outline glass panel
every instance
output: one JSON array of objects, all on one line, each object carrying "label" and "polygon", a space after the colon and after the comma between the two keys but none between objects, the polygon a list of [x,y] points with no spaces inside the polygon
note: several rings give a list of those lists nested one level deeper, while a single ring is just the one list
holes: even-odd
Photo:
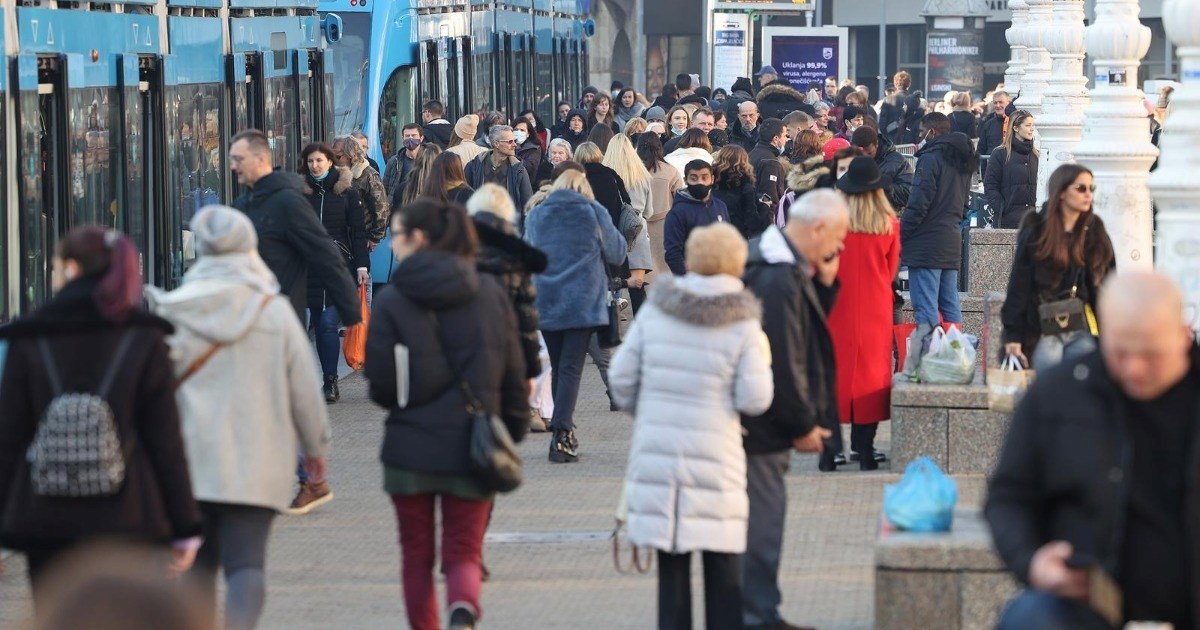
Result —
[{"label": "glass panel", "polygon": [[264,96],[266,107],[264,126],[272,149],[274,166],[288,170],[296,170],[300,168],[298,139],[295,132],[299,127],[296,89],[293,76],[267,78],[264,82]]},{"label": "glass panel", "polygon": [[472,112],[476,112],[480,110],[489,110],[493,109],[492,100],[492,83],[494,75],[491,65],[492,53],[485,52],[473,55],[475,67],[474,74],[475,81],[473,98],[467,103],[475,108]]},{"label": "glass panel", "polygon": [[123,228],[138,248],[142,265],[143,277],[147,277],[145,265],[146,257],[149,252],[149,236],[147,230],[147,222],[148,210],[145,193],[145,156],[144,112],[143,95],[136,84],[123,87],[124,118],[125,124],[125,158],[124,171],[125,193],[125,224]]},{"label": "glass panel", "polygon": [[117,89],[113,87],[73,89],[69,90],[69,125],[71,132],[70,155],[70,188],[72,200],[72,214],[69,225],[97,224],[120,229],[124,224],[124,214],[118,159],[120,155],[120,120],[117,105]]},{"label": "glass panel", "polygon": [[381,151],[386,159],[394,154],[401,141],[401,129],[405,121],[416,120],[413,105],[413,78],[415,67],[399,67],[388,80],[383,90],[379,107],[381,114],[379,125],[379,139]]},{"label": "glass panel", "polygon": [[204,205],[223,203],[225,151],[219,132],[218,122],[223,114],[222,88],[220,84],[169,86],[166,90],[167,114],[167,151],[169,168],[168,177],[168,207],[162,217],[161,247],[167,288],[178,286],[184,273],[194,262],[196,255],[189,228],[190,219]]},{"label": "glass panel", "polygon": [[49,295],[50,255],[55,227],[54,209],[58,206],[59,199],[55,164],[58,162],[57,137],[61,130],[55,127],[60,111],[53,94],[40,95],[34,90],[22,90],[18,98],[19,113],[21,122],[19,154],[20,166],[20,215],[22,310],[26,311],[43,303]]},{"label": "glass panel", "polygon": [[334,124],[335,135],[344,135],[363,128],[366,110],[365,105],[367,78],[370,55],[371,13],[350,13],[338,12],[343,24],[342,39],[332,47],[333,67],[327,70],[333,75],[332,96]]},{"label": "glass panel", "polygon": [[[299,144],[301,148],[313,142],[314,138],[315,113],[313,109],[313,96],[314,78],[307,70],[298,76],[300,88],[297,97],[298,102],[300,127],[299,134]],[[304,55],[304,61],[307,62],[307,54],[304,50],[297,53],[299,62],[299,55]],[[316,138],[316,141],[331,142],[333,137],[328,138]]]},{"label": "glass panel", "polygon": [[536,110],[538,114],[546,124],[553,124],[555,120],[554,110],[556,105],[554,85],[553,64],[553,54],[537,53],[535,57],[534,94],[536,101]]}]

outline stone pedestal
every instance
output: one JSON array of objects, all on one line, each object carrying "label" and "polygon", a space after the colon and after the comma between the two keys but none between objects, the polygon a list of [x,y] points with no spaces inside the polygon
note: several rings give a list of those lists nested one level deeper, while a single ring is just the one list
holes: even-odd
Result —
[{"label": "stone pedestal", "polygon": [[1181,59],[1181,86],[1173,93],[1170,113],[1165,122],[1160,144],[1162,155],[1157,169],[1148,180],[1158,209],[1157,247],[1156,254],[1158,269],[1172,277],[1184,292],[1185,316],[1195,330],[1200,331],[1200,176],[1200,151],[1196,150],[1200,142],[1200,0],[1167,0],[1163,6],[1163,19],[1168,35],[1179,48]]},{"label": "stone pedestal", "polygon": [[1083,113],[1089,101],[1083,69],[1084,53],[1084,0],[1054,0],[1051,27],[1046,31],[1044,40],[1052,65],[1047,88],[1043,94],[1042,114],[1035,121],[1041,140],[1037,192],[1037,205],[1046,201],[1046,186],[1050,175],[1059,165],[1075,162],[1074,151],[1082,136]]},{"label": "stone pedestal", "polygon": [[1104,220],[1114,246],[1118,270],[1149,269],[1153,266],[1151,198],[1146,183],[1150,166],[1159,153],[1150,141],[1149,122],[1143,103],[1144,95],[1137,87],[1139,61],[1149,49],[1151,32],[1138,21],[1138,0],[1096,0],[1095,21],[1086,28],[1085,37],[1088,51],[1094,61],[1096,87],[1091,91],[1092,102],[1086,113],[1082,139],[1075,151],[1075,158],[1094,172],[1096,189],[1094,211]]},{"label": "stone pedestal", "polygon": [[894,384],[892,395],[892,451],[890,455],[894,470],[901,470],[918,456],[929,456],[948,474],[988,474],[994,466],[1008,428],[1009,415],[990,411],[988,407],[986,387],[979,374],[971,385],[930,385],[915,383]]}]

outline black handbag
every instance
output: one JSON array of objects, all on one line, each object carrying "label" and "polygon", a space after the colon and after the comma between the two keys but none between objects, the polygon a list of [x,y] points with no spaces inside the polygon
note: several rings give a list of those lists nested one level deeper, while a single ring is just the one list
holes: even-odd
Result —
[{"label": "black handbag", "polygon": [[501,493],[511,492],[519,487],[523,480],[523,463],[510,434],[502,419],[486,410],[446,351],[448,346],[441,339],[441,328],[437,316],[431,312],[430,315],[446,358],[447,364],[458,383],[465,402],[470,424],[469,445],[469,460],[474,476],[489,490]]},{"label": "black handbag", "polygon": [[619,307],[618,302],[619,292],[615,291],[610,291],[607,309],[609,320],[607,324],[599,327],[597,331],[597,337],[598,345],[602,348],[610,348],[618,346],[622,341],[622,333]]},{"label": "black handbag", "polygon": [[1081,269],[1075,275],[1070,289],[1068,298],[1045,303],[1038,306],[1039,321],[1042,335],[1056,335],[1079,331],[1089,330],[1088,318],[1086,312],[1086,305],[1082,299],[1076,297],[1079,281],[1083,270]]}]

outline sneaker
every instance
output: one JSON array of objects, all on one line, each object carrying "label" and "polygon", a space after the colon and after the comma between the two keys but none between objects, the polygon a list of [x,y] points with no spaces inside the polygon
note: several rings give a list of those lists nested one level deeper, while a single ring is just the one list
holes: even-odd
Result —
[{"label": "sneaker", "polygon": [[477,621],[476,622],[477,615],[473,606],[464,602],[457,602],[450,606],[448,626],[448,630],[475,630]]},{"label": "sneaker", "polygon": [[578,444],[574,437],[573,431],[569,431],[555,430],[550,444],[549,457],[549,461],[553,463],[573,463],[578,461],[577,448]]},{"label": "sneaker", "polygon": [[[887,461],[887,457],[885,453],[876,449],[873,449],[873,460],[877,463],[882,463]],[[859,462],[861,458],[859,453],[853,451],[850,456],[850,462]]]},{"label": "sneaker", "polygon": [[[842,453],[838,453],[834,455],[833,462],[835,466],[847,465],[847,461],[846,456]],[[852,461],[857,461],[856,455],[852,455]]]},{"label": "sneaker", "polygon": [[334,497],[327,481],[303,483],[288,510],[290,515],[305,515],[315,508],[331,501]]}]

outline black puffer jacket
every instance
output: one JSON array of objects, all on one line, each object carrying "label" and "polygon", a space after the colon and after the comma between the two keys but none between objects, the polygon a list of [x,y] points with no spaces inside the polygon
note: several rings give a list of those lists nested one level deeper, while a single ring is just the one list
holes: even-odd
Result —
[{"label": "black puffer jacket", "polygon": [[[513,439],[520,442],[528,430],[529,416],[527,382],[515,315],[508,297],[493,276],[477,274],[474,261],[444,252],[424,250],[409,256],[397,266],[391,284],[377,293],[368,336],[365,369],[371,400],[389,410],[380,458],[385,466],[401,470],[450,475],[470,475],[468,450],[471,421],[465,407],[464,395],[448,362],[452,361],[486,410],[502,419]],[[407,407],[397,405],[395,347],[398,343],[408,347],[410,387]]]},{"label": "black puffer jacket", "polygon": [[905,112],[905,103],[909,95],[907,91],[899,91],[890,97],[885,98],[881,106],[878,122],[880,135],[886,135],[891,141],[903,136],[900,124]]},{"label": "black puffer jacket", "polygon": [[978,120],[972,112],[963,110],[957,110],[952,112],[948,115],[951,125],[951,131],[963,133],[972,139],[978,137]]},{"label": "black puffer jacket", "polygon": [[996,226],[1007,229],[1014,229],[1018,227],[1022,218],[1035,207],[1036,199],[1039,161],[1038,156],[1034,154],[1032,142],[1022,140],[1014,136],[1011,155],[1002,145],[993,150],[987,163],[984,181],[985,194]]},{"label": "black puffer jacket", "polygon": [[524,242],[517,234],[511,223],[489,212],[477,212],[473,218],[480,241],[480,247],[477,263],[478,271],[494,276],[506,291],[516,313],[527,378],[536,378],[542,371],[539,337],[539,314],[535,304],[536,290],[530,274],[541,273],[547,268],[548,259],[542,251]]},{"label": "black puffer jacket", "polygon": [[[349,326],[362,321],[354,281],[347,275],[345,261],[314,212],[302,212],[310,206],[302,193],[303,181],[298,174],[276,170],[258,181],[234,202],[233,206],[246,214],[254,224],[258,237],[258,251],[279,282],[282,292],[288,296],[301,321],[306,320],[304,311],[307,306],[307,279],[311,277],[321,282],[328,294],[326,298],[336,306],[343,325]],[[360,214],[359,227],[364,225]]]},{"label": "black puffer jacket", "polygon": [[774,118],[781,119],[793,111],[802,111],[810,115],[815,115],[815,111],[812,106],[805,104],[803,95],[785,82],[776,81],[769,84],[761,89],[756,97],[760,113],[760,119]]},{"label": "black puffer jacket", "polygon": [[[304,195],[335,245],[344,263],[344,269],[353,282],[357,282],[356,269],[370,267],[364,219],[364,205],[358,191],[351,186],[351,176],[348,170],[342,167],[331,168],[325,180],[319,181],[306,173]],[[308,308],[320,311],[332,303],[327,294],[328,286],[322,279],[311,276],[308,280]]]},{"label": "black puffer jacket", "polygon": [[902,264],[912,267],[936,269],[960,269],[962,255],[962,238],[961,223],[965,215],[972,172],[978,168],[970,139],[960,133],[950,133],[928,141],[916,155],[918,161],[909,200],[901,216]]},{"label": "black puffer jacket", "polygon": [[730,223],[748,240],[757,236],[770,225],[773,219],[772,207],[758,203],[755,184],[750,179],[745,179],[740,182],[740,186],[728,186],[722,182],[713,188],[713,194],[725,204],[729,215]]},{"label": "black puffer jacket", "polygon": [[1001,145],[1003,141],[1004,127],[1007,119],[1003,116],[998,115],[993,112],[984,118],[979,125],[979,137],[976,149],[977,154],[983,163],[983,156],[990,156],[993,150]]},{"label": "black puffer jacket", "polygon": [[[595,200],[607,210],[615,226],[619,229],[623,201],[631,199],[622,179],[614,170],[600,163],[589,163],[584,165],[587,180],[593,191]],[[610,273],[613,277],[626,278],[630,277],[628,259],[619,266],[610,265]]]},{"label": "black puffer jacket", "polygon": [[892,142],[885,136],[881,135],[875,159],[881,175],[891,178],[891,184],[885,192],[894,209],[901,210],[906,206],[912,189],[914,171],[907,158],[896,150]]},{"label": "black puffer jacket", "polygon": [[[0,339],[9,342],[0,391],[0,546],[18,550],[56,549],[89,539],[118,536],[145,542],[164,543],[201,534],[201,517],[193,495],[176,402],[173,369],[164,338],[174,330],[166,320],[136,311],[126,323],[117,324],[102,317],[92,298],[98,280],[83,277],[68,284],[45,307],[0,329]],[[133,335],[106,399],[112,409],[121,444],[128,450],[124,483],[115,496],[83,499],[64,499],[35,495],[30,484],[26,451],[33,440],[42,414],[54,397],[46,366],[38,351],[37,339],[47,339],[64,391],[94,391],[105,374],[120,341],[127,332]]]}]

